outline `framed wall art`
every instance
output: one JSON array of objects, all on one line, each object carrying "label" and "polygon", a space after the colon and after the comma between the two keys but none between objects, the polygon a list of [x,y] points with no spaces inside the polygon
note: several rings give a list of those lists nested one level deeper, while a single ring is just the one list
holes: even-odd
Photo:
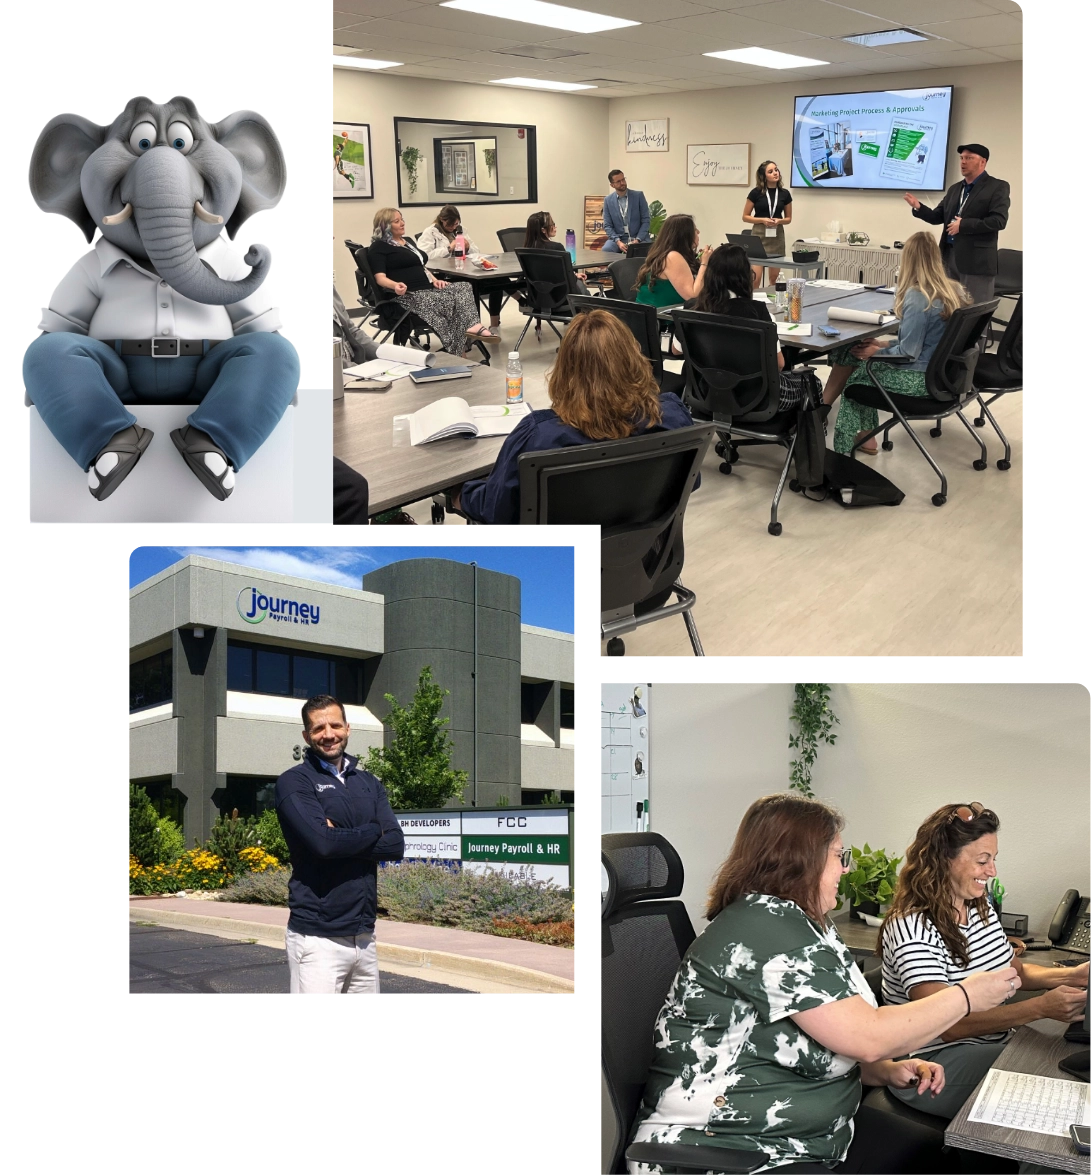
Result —
[{"label": "framed wall art", "polygon": [[335,199],[374,199],[371,141],[369,124],[334,121],[333,126],[333,195]]},{"label": "framed wall art", "polygon": [[628,120],[625,124],[625,151],[630,152],[665,152],[669,150],[669,119],[653,119],[649,120]]},{"label": "framed wall art", "polygon": [[751,183],[749,158],[750,144],[746,143],[729,144],[703,144],[687,146],[687,165],[686,182],[691,185],[747,185]]}]

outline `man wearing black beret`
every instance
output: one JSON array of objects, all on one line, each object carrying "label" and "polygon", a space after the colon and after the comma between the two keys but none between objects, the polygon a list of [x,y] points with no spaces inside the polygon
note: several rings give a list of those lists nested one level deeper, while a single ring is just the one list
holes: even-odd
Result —
[{"label": "man wearing black beret", "polygon": [[931,224],[941,224],[945,226],[940,238],[940,246],[947,274],[965,287],[976,304],[991,300],[998,266],[998,233],[1006,226],[1010,203],[1010,185],[985,173],[990,151],[980,143],[969,143],[958,147],[960,168],[963,180],[949,188],[938,207],[930,208],[909,192],[903,197],[913,210],[913,215]]}]

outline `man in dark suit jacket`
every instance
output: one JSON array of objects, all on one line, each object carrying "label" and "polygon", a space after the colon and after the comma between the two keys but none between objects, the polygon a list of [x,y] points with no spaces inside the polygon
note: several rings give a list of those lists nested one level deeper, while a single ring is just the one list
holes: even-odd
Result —
[{"label": "man in dark suit jacket", "polygon": [[976,304],[992,299],[998,264],[998,232],[1006,227],[1010,203],[1009,183],[988,175],[985,170],[989,155],[988,148],[975,142],[957,147],[963,181],[952,186],[936,208],[928,208],[914,195],[906,193],[904,199],[911,206],[914,216],[931,224],[943,224],[945,229],[940,238],[941,251],[948,275],[963,284]]}]

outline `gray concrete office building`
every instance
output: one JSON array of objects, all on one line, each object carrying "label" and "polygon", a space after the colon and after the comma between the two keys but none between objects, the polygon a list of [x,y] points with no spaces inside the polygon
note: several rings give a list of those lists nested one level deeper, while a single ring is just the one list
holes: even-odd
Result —
[{"label": "gray concrete office building", "polygon": [[449,559],[419,558],[390,564],[364,576],[360,591],[190,555],[130,592],[130,778],[145,788],[161,811],[183,824],[187,845],[205,838],[220,812],[256,814],[272,804],[275,779],[303,755],[300,708],[305,698],[329,692],[343,701],[352,731],[350,751],[361,756],[391,737],[380,721],[388,712],[387,693],[404,705],[411,701],[422,666],[430,665],[435,681],[450,692],[443,709],[454,744],[452,763],[470,776],[463,801],[481,806],[538,804],[557,792],[563,801],[574,801],[574,664],[572,635],[521,624],[519,579]]}]

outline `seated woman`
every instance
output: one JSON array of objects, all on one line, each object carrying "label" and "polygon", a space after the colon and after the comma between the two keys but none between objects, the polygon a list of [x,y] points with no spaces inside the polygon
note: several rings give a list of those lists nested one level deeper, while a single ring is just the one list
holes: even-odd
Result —
[{"label": "seated woman", "polygon": [[[947,1075],[946,1089],[935,1099],[917,1108],[951,1119],[1006,1045],[1010,1028],[1044,1018],[1068,1023],[1083,1017],[1088,979],[1088,962],[1077,967],[1047,968],[1016,959],[986,892],[986,885],[996,874],[999,821],[995,813],[976,804],[943,806],[924,820],[909,848],[880,937],[883,966],[883,999],[889,1005],[907,1005],[947,989],[972,971],[1013,967],[1028,990],[1046,989],[1046,994],[992,1010],[973,1010],[913,1053],[943,1065]],[[905,1091],[890,1091],[906,1101]]]},{"label": "seated woman", "polygon": [[[558,231],[556,224],[548,211],[540,211],[533,214],[528,218],[525,238],[522,248],[542,248],[565,251],[565,247],[561,242],[553,240]],[[575,285],[569,292],[585,294],[589,292],[585,283],[586,273],[581,271],[574,271]]]},{"label": "seated woman", "polygon": [[444,350],[452,354],[463,354],[468,348],[467,339],[496,344],[501,336],[481,324],[476,303],[468,283],[461,282],[449,283],[435,278],[426,268],[427,256],[405,232],[404,218],[398,209],[384,208],[375,213],[371,246],[367,250],[368,262],[380,287],[393,291],[397,300],[428,324],[439,335]]},{"label": "seated woman", "polygon": [[[753,300],[753,273],[747,254],[742,247],[730,244],[721,246],[711,251],[706,265],[703,286],[692,306],[694,310],[743,320],[772,322],[767,303]],[[798,382],[783,375],[784,359],[778,342],[778,369],[781,373],[778,411],[784,411],[799,405],[800,395]]]},{"label": "seated woman", "polygon": [[453,505],[474,520],[489,523],[516,523],[519,500],[518,460],[520,453],[589,444],[596,441],[620,439],[656,429],[675,429],[693,424],[690,414],[674,394],[659,392],[648,364],[629,329],[609,312],[597,310],[578,314],[567,328],[547,381],[553,407],[532,412],[509,434],[487,479],[466,482],[453,497]]},{"label": "seated woman", "polygon": [[699,234],[693,217],[685,213],[667,217],[639,271],[633,288],[637,289],[636,302],[655,306],[678,305],[698,295],[702,288],[707,260],[707,250],[704,256],[698,253]]},{"label": "seated woman", "polygon": [[[839,880],[849,867],[838,814],[819,802],[793,794],[777,794],[755,800],[742,819],[730,855],[717,873],[707,905],[708,926],[689,948],[655,1025],[655,1052],[631,1141],[665,1142],[765,1154],[762,1170],[889,1172],[948,1169],[939,1152],[943,1134],[860,1105],[862,1084],[914,1088],[915,1105],[943,1091],[943,1066],[919,1059],[893,1061],[964,1017],[967,1003],[975,1012],[995,1007],[1015,992],[1019,981],[1015,969],[975,973],[912,1007],[876,1007],[874,994],[827,916],[836,905]],[[632,1163],[629,1172],[642,1174],[659,1169]]]},{"label": "seated woman", "polygon": [[[946,275],[936,238],[924,231],[909,236],[903,248],[894,302],[894,312],[901,320],[897,339],[885,347],[879,339],[871,339],[852,347],[839,348],[830,354],[831,372],[824,386],[824,401],[831,405],[847,385],[869,384],[864,364],[870,356],[912,356],[914,361],[907,365],[874,365],[875,377],[886,391],[908,396],[926,396],[925,371],[953,311],[970,301],[962,287]],[[849,454],[857,438],[878,426],[878,410],[860,405],[846,398],[839,407],[834,438],[834,451]],[[874,437],[857,451],[873,455],[879,450]]]},{"label": "seated woman", "polygon": [[[463,236],[466,259],[480,259],[484,254],[464,230],[458,208],[448,203],[440,209],[433,223],[423,230],[417,239],[417,246],[433,261],[445,260],[454,256],[458,234]],[[475,281],[474,288],[478,295],[487,294],[491,327],[498,326],[505,293],[509,293],[518,282],[512,278],[498,277],[489,281]]]}]

